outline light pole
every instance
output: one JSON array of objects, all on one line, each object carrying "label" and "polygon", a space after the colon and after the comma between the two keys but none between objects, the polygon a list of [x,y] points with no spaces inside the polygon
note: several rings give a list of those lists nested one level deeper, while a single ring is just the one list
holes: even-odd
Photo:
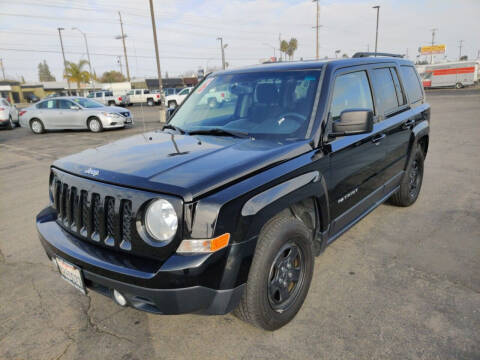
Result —
[{"label": "light pole", "polygon": [[163,96],[163,91],[162,93],[163,87],[161,73],[160,61],[159,56],[158,46],[155,21],[153,5],[153,0],[149,0],[150,9],[152,25],[153,34],[155,50],[158,78],[158,82],[159,90],[161,98],[160,105],[160,122],[165,123],[166,121],[165,100]]},{"label": "light pole", "polygon": [[320,13],[319,0],[313,0],[311,1],[316,2],[316,27],[315,25],[316,32],[316,58],[318,61],[319,57],[319,29],[321,26],[319,23]]},{"label": "light pole", "polygon": [[274,58],[276,59],[276,47],[271,45],[267,43],[263,43],[263,45],[270,47],[273,49]]},{"label": "light pole", "polygon": [[85,33],[78,28],[77,27],[73,27],[72,30],[76,30],[80,32],[83,36],[85,42],[87,54],[88,61],[89,65],[89,69],[91,82],[91,88],[94,89],[95,87],[95,80],[93,76],[91,61],[89,51],[87,38]]},{"label": "light pole", "polygon": [[461,60],[462,54],[462,49],[464,40],[459,40],[459,61]]},{"label": "light pole", "polygon": [[[432,39],[431,44],[433,48],[435,40],[435,35],[438,30],[439,29],[434,28],[432,30],[431,28],[432,34]],[[431,55],[430,64],[434,63],[433,62],[433,51],[431,51]]]},{"label": "light pole", "polygon": [[128,63],[127,52],[125,43],[125,39],[127,36],[123,31],[123,24],[121,14],[119,10],[118,15],[119,13],[119,18],[121,29],[121,35],[115,37],[115,39],[122,39],[123,47],[124,51],[124,55],[125,59],[127,76],[128,81],[130,82],[130,76]]},{"label": "light pole", "polygon": [[378,49],[378,37],[379,19],[379,12],[380,6],[379,5],[371,7],[377,10],[376,31],[375,46],[375,57],[376,57]]},{"label": "light pole", "polygon": [[[60,27],[57,29],[59,33],[60,42],[61,46],[62,53],[64,65],[64,75],[66,78],[67,70],[67,62],[65,56],[62,37],[61,32],[61,31],[65,29]],[[67,77],[68,90],[68,94],[71,95],[71,92],[70,83]]]},{"label": "light pole", "polygon": [[216,39],[220,41],[221,50],[222,62],[222,67],[224,71],[226,69],[225,54],[224,49],[229,45],[227,44],[223,45],[223,38],[221,37],[219,37]]}]

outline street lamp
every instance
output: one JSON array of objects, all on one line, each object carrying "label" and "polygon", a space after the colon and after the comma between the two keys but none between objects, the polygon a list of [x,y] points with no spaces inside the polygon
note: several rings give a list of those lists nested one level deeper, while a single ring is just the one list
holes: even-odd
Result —
[{"label": "street lamp", "polygon": [[224,49],[229,45],[227,44],[223,45],[223,38],[221,37],[219,37],[216,39],[220,41],[221,50],[222,62],[222,67],[224,71],[226,69],[225,54]]},{"label": "street lamp", "polygon": [[379,18],[379,11],[380,7],[378,4],[377,6],[373,6],[372,8],[377,9],[377,13],[376,30],[375,48],[375,56],[376,58],[378,47],[377,48],[378,41],[378,36]]},{"label": "street lamp", "polygon": [[77,27],[73,27],[72,30],[76,30],[80,32],[83,36],[85,42],[87,55],[89,67],[90,76],[91,82],[91,86],[93,90],[95,87],[95,78],[94,80],[92,69],[90,56],[89,51],[87,38],[85,33],[78,28]]},{"label": "street lamp", "polygon": [[[62,38],[61,31],[66,29],[60,27],[58,28],[57,28],[59,35],[61,47],[63,59],[64,65],[64,74],[66,77],[67,71],[67,62],[65,56],[63,42]],[[69,95],[71,95],[70,83],[68,79],[67,78],[68,90]]]}]

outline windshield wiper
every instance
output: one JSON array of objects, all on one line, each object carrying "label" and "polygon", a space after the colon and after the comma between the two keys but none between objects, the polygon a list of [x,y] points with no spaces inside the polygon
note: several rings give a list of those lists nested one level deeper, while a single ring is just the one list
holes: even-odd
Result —
[{"label": "windshield wiper", "polygon": [[182,129],[171,124],[165,124],[162,129],[162,131],[165,129],[172,129],[181,133],[181,134],[185,134],[185,131]]},{"label": "windshield wiper", "polygon": [[246,132],[231,130],[229,130],[221,128],[210,128],[212,129],[207,129],[190,131],[188,134],[191,135],[204,135],[225,136],[229,136],[241,138],[246,138],[251,136]]}]

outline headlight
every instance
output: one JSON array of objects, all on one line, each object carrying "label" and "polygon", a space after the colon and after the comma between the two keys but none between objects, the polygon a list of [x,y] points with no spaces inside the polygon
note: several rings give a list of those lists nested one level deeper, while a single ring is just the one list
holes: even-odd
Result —
[{"label": "headlight", "polygon": [[103,115],[107,117],[121,117],[121,115],[117,113],[112,113],[102,112],[102,116]]},{"label": "headlight", "polygon": [[176,233],[178,226],[178,218],[173,206],[169,201],[162,199],[157,199],[149,205],[145,214],[145,227],[149,235],[156,241],[165,242],[172,240]]}]

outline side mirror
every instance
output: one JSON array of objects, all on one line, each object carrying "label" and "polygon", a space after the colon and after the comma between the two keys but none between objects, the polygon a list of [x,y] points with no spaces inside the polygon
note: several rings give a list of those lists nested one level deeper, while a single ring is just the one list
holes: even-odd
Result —
[{"label": "side mirror", "polygon": [[80,107],[76,105],[73,105],[69,107],[71,108],[69,109],[74,110],[80,110]]},{"label": "side mirror", "polygon": [[166,122],[168,123],[173,115],[176,109],[177,108],[167,108],[166,111]]},{"label": "side mirror", "polygon": [[367,133],[373,131],[373,114],[372,110],[366,109],[348,109],[341,112],[339,120],[333,122],[332,127],[332,132],[331,136],[343,136],[360,134]]}]

